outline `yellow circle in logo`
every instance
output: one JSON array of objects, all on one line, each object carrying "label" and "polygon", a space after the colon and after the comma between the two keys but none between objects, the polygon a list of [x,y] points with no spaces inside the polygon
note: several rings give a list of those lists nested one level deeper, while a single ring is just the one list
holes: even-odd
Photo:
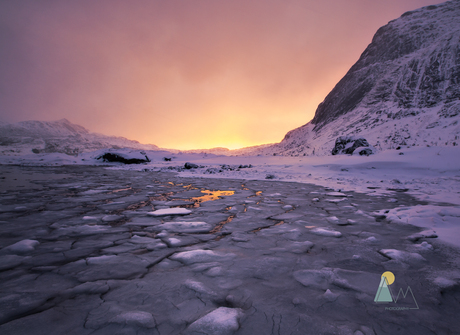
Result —
[{"label": "yellow circle in logo", "polygon": [[387,284],[390,285],[394,282],[395,278],[394,274],[392,272],[388,271],[387,271],[383,273],[381,277],[386,277]]}]

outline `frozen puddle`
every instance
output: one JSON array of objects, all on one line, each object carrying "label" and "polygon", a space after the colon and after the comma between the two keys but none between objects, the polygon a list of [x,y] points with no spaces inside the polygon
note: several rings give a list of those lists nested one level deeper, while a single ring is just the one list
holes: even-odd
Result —
[{"label": "frozen puddle", "polygon": [[[26,186],[0,195],[0,334],[234,334],[243,335],[266,334],[395,334],[457,333],[457,311],[460,298],[460,277],[458,251],[443,241],[454,236],[459,213],[454,209],[420,203],[406,193],[374,196],[291,182],[251,180],[180,178],[171,173],[106,169],[79,166],[43,168],[0,166],[0,171],[14,169],[14,176],[25,172],[32,181],[34,172],[51,175],[49,179],[40,179],[40,188]],[[394,273],[393,294],[410,287],[420,307],[420,311],[387,311],[373,300],[385,271]],[[410,304],[407,298],[400,302]]]}]

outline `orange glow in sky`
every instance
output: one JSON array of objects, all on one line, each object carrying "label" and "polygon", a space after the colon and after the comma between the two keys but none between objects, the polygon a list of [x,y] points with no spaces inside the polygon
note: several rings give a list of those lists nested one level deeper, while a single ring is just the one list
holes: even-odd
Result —
[{"label": "orange glow in sky", "polygon": [[317,106],[359,57],[378,28],[406,11],[433,4],[434,0],[250,0],[217,1],[213,0],[87,0],[71,1],[49,0],[0,1],[0,121],[13,122],[28,120],[54,120],[65,118],[94,132],[125,137],[166,148],[187,149],[219,147],[236,148],[280,141],[288,131],[307,123],[313,116]]}]

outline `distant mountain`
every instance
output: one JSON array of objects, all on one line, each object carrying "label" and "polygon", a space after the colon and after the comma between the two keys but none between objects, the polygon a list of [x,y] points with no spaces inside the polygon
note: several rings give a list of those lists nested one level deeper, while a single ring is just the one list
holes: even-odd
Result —
[{"label": "distant mountain", "polygon": [[48,122],[42,121],[27,121],[15,123],[0,123],[0,154],[7,155],[15,155],[31,153],[65,153],[71,155],[75,155],[79,153],[92,151],[105,148],[129,148],[143,150],[156,150],[160,149],[156,145],[148,144],[141,144],[137,141],[129,140],[123,137],[108,136],[95,133],[91,133],[83,127],[72,123],[64,118],[60,120]]},{"label": "distant mountain", "polygon": [[252,154],[311,155],[330,154],[338,136],[360,136],[366,138],[370,144],[379,149],[395,148],[399,146],[454,146],[460,144],[460,1],[455,0],[404,13],[401,17],[380,28],[369,45],[358,60],[318,107],[313,120],[303,126],[288,132],[282,142],[266,148],[254,150]]}]

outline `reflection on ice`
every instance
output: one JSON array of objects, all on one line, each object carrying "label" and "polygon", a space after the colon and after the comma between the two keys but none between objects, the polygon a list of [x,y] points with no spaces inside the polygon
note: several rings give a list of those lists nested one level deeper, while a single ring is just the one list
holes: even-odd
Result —
[{"label": "reflection on ice", "polygon": [[217,200],[224,196],[230,196],[234,194],[236,192],[232,191],[221,191],[219,190],[215,191],[207,190],[203,190],[200,192],[205,194],[205,195],[197,197],[192,197],[191,200],[200,203],[208,201],[212,201]]}]

